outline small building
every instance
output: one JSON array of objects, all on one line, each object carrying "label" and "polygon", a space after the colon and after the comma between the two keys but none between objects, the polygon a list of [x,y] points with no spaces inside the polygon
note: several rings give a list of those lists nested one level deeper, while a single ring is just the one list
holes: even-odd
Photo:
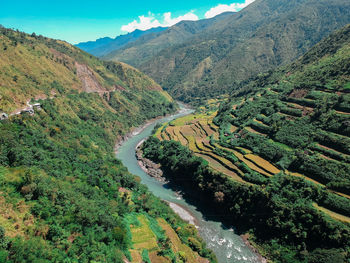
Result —
[{"label": "small building", "polygon": [[41,104],[40,103],[36,103],[32,105],[33,108],[39,110],[41,109]]},{"label": "small building", "polygon": [[22,109],[21,114],[26,113],[30,114],[31,115],[35,114],[34,113],[34,110],[32,108],[28,108],[23,110]]},{"label": "small building", "polygon": [[8,119],[8,114],[4,113],[0,113],[0,120],[3,120]]}]

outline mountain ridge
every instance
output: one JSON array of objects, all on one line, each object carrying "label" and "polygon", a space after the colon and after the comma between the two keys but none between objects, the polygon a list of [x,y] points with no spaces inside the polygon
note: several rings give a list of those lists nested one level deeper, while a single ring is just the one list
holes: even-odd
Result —
[{"label": "mountain ridge", "polygon": [[[213,23],[220,21],[233,14],[232,12],[225,12],[213,18],[208,19],[204,19],[196,21],[182,21],[162,32],[142,37],[119,50],[113,51],[106,55],[101,58],[107,60],[118,61],[122,61],[137,67],[164,48],[166,47],[170,47],[176,44],[180,44],[190,38],[197,33],[203,31]],[[141,47],[143,48],[138,48],[138,46],[143,44],[144,42],[147,44]]]},{"label": "mountain ridge", "polygon": [[334,32],[313,47],[300,58],[292,63],[256,76],[245,82],[217,107],[218,100],[212,99],[208,105],[195,114],[164,124],[144,143],[143,150],[145,157],[161,165],[165,177],[174,185],[182,187],[184,194],[214,209],[213,214],[220,214],[227,225],[237,226],[238,232],[247,234],[264,256],[274,262],[340,263],[349,261],[350,257],[350,121],[350,23],[341,29]]},{"label": "mountain ridge", "polygon": [[158,27],[156,28],[152,28],[148,30],[140,30],[136,29],[136,30],[127,34],[118,36],[113,39],[109,37],[100,38],[94,41],[82,42],[75,45],[85,51],[95,56],[100,57],[105,55],[111,52],[119,49],[123,47],[129,43],[135,41],[141,37],[148,34],[155,33],[163,31],[167,29],[167,27]]},{"label": "mountain ridge", "polygon": [[[314,1],[299,0],[287,1],[257,0],[239,12],[231,15],[210,26],[200,33],[179,44],[163,49],[155,55],[138,53],[137,49],[146,50],[147,42],[134,47],[133,53],[122,56],[116,56],[115,59],[124,60],[127,56],[127,61],[152,77],[178,99],[188,101],[195,100],[198,94],[210,96],[227,91],[236,87],[238,83],[254,75],[275,67],[289,63],[300,56],[315,44],[333,31],[340,28],[350,22],[348,14],[350,10],[349,1],[341,0],[332,1],[328,0]],[[139,59],[143,56],[149,59],[144,60]],[[133,57],[134,53],[139,55]],[[207,63],[210,59],[211,63]]]},{"label": "mountain ridge", "polygon": [[106,62],[102,61],[67,43],[62,41],[45,38],[41,36],[31,35],[2,28],[0,31],[1,40],[0,45],[3,50],[0,55],[1,59],[0,66],[1,70],[0,75],[0,86],[1,90],[0,111],[11,113],[20,108],[26,107],[28,100],[47,98],[68,92],[97,92],[101,97],[120,94],[124,92],[144,92],[148,91],[158,93],[163,100],[171,102],[170,98],[161,88],[157,83],[134,68],[123,63]]}]

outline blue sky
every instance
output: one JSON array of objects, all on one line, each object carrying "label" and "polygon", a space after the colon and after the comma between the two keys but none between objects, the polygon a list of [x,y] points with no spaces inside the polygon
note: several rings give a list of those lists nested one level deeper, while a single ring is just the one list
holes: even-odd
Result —
[{"label": "blue sky", "polygon": [[182,20],[194,20],[212,17],[224,11],[238,11],[255,0],[180,0],[174,1],[158,0],[154,1],[130,0],[113,0],[101,0],[97,1],[87,0],[20,0],[14,1],[2,0],[0,16],[0,24],[6,27],[18,29],[25,32],[30,33],[34,32],[48,37],[65,40],[74,44],[107,36],[112,37],[139,29],[145,30],[151,27],[162,26],[170,26]]}]

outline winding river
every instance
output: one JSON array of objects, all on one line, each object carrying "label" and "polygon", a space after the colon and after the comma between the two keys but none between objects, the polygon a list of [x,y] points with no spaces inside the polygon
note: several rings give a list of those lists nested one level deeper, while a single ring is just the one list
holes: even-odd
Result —
[{"label": "winding river", "polygon": [[163,123],[189,114],[193,112],[193,110],[181,106],[181,111],[176,114],[156,120],[148,125],[140,131],[133,134],[130,138],[126,140],[118,147],[117,158],[120,159],[130,172],[140,177],[143,184],[147,185],[150,191],[160,198],[170,203],[171,207],[184,218],[184,217],[197,226],[200,235],[206,242],[208,247],[214,251],[220,263],[253,262],[260,262],[258,258],[244,242],[241,237],[235,234],[232,229],[227,229],[219,222],[205,219],[202,213],[194,206],[188,203],[175,192],[165,187],[162,183],[151,177],[141,169],[135,156],[135,148],[141,141],[150,136],[153,129],[157,123]]}]

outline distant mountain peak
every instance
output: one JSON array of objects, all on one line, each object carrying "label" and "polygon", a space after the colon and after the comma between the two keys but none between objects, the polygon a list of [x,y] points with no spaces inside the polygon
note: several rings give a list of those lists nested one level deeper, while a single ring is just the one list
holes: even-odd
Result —
[{"label": "distant mountain peak", "polygon": [[141,37],[148,34],[155,33],[163,31],[167,29],[167,27],[155,27],[157,28],[152,28],[148,30],[141,30],[137,29],[132,32],[122,35],[120,35],[114,38],[106,37],[100,38],[94,41],[83,42],[76,45],[76,46],[89,53],[96,56],[102,56],[112,51],[117,50],[123,47],[129,43],[135,41]]}]

